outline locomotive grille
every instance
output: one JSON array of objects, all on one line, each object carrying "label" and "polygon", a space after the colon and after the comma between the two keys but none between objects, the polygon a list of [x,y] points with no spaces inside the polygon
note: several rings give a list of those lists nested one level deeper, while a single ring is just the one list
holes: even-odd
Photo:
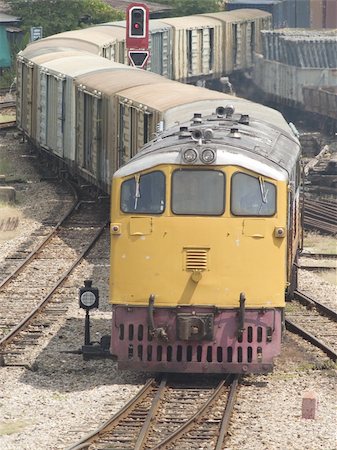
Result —
[{"label": "locomotive grille", "polygon": [[209,249],[191,248],[187,249],[185,249],[185,270],[188,271],[201,271],[208,270],[208,253]]}]

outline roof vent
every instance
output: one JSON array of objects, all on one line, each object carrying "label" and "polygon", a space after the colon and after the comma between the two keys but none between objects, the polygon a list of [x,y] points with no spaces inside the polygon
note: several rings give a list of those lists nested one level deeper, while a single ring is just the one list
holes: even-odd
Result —
[{"label": "roof vent", "polygon": [[241,114],[241,118],[240,116],[239,122],[240,124],[249,125],[249,115],[247,114]]},{"label": "roof vent", "polygon": [[234,138],[241,138],[239,131],[240,130],[236,127],[232,127],[230,130],[230,133],[228,135],[229,137]]},{"label": "roof vent", "polygon": [[188,131],[188,127],[184,126],[181,126],[179,129],[179,137],[180,139],[188,137],[192,136],[190,135],[192,134]]},{"label": "roof vent", "polygon": [[202,114],[200,113],[194,113],[193,120],[193,124],[201,124],[202,122]]}]

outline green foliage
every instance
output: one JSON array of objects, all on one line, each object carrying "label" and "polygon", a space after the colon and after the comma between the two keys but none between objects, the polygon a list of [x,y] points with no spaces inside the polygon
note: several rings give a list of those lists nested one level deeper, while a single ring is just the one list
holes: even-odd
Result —
[{"label": "green foliage", "polygon": [[24,0],[6,0],[11,8],[11,13],[22,18],[23,20],[21,27],[24,32],[28,33],[32,26],[43,26],[43,38],[57,33],[87,26],[91,24],[124,19],[124,13],[115,10],[100,0],[34,0],[28,2]]},{"label": "green foliage", "polygon": [[203,13],[211,12],[215,12],[223,10],[223,0],[159,0],[159,3],[170,5],[174,8],[172,12],[172,16],[184,16]]},{"label": "green foliage", "polygon": [[[10,67],[12,68],[8,68],[2,69],[2,71],[0,75],[0,86],[1,90],[3,88],[9,89],[15,78],[16,74],[16,72],[14,66]],[[14,60],[15,62],[15,57]]]}]

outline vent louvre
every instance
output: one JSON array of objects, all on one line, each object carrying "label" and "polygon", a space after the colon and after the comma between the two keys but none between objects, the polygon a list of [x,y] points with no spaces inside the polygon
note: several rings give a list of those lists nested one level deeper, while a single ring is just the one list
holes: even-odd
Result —
[{"label": "vent louvre", "polygon": [[208,268],[208,249],[198,249],[194,248],[192,249],[185,249],[185,270],[188,271],[196,271],[194,270],[200,271],[207,270]]}]

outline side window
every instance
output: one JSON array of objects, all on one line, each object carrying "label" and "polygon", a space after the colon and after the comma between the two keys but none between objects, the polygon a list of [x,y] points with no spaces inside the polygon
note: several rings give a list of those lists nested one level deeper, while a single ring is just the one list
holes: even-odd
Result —
[{"label": "side window", "polygon": [[121,188],[121,211],[128,213],[136,213],[161,214],[165,208],[165,175],[161,172],[158,171],[149,173],[137,175],[134,177],[123,182]]},{"label": "side window", "polygon": [[271,183],[264,181],[262,177],[255,177],[239,172],[232,175],[231,186],[231,213],[238,216],[271,216],[275,214],[276,210],[276,187]]}]

